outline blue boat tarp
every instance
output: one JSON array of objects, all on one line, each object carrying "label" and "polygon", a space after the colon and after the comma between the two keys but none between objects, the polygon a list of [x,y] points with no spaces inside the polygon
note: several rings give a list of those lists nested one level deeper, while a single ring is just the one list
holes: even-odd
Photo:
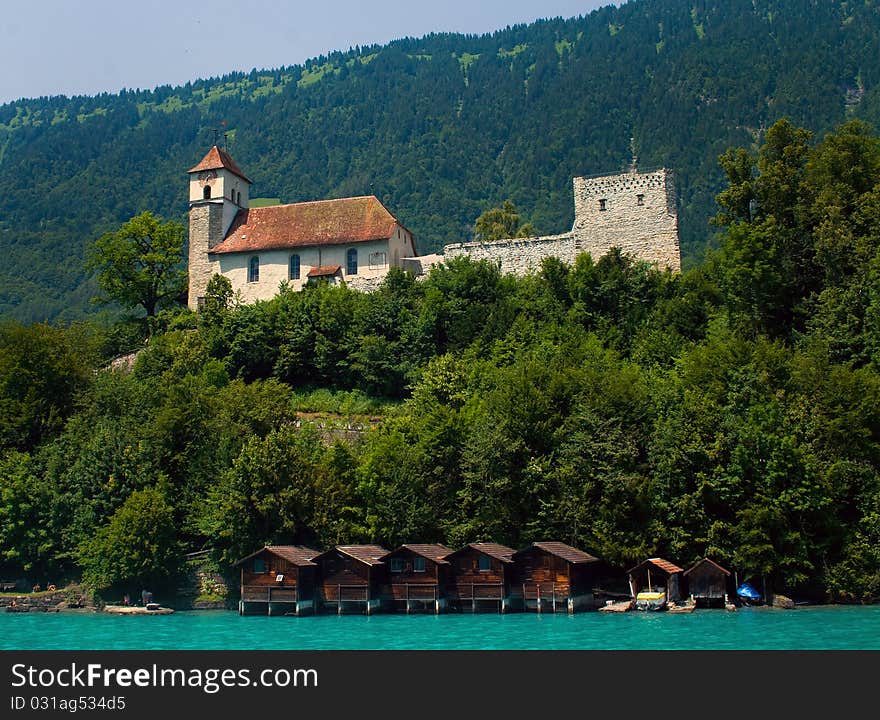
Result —
[{"label": "blue boat tarp", "polygon": [[755,600],[761,599],[761,594],[753,587],[747,583],[742,583],[737,590],[737,595],[746,599]]}]

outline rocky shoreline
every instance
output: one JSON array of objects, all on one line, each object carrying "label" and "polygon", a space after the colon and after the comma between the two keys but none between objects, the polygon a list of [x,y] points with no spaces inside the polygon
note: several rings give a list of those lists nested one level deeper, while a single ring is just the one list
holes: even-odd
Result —
[{"label": "rocky shoreline", "polygon": [[78,586],[68,586],[61,589],[27,593],[13,593],[0,595],[0,609],[6,612],[17,613],[42,612],[60,612],[65,611],[90,612],[98,609],[93,597],[82,588]]},{"label": "rocky shoreline", "polygon": [[[112,602],[106,602],[92,595],[79,586],[70,586],[52,591],[12,593],[0,594],[0,612],[13,613],[97,613],[118,605]],[[171,609],[179,611],[194,610],[228,610],[235,608],[225,599],[200,600],[187,595],[175,597],[167,604]],[[132,611],[137,611],[140,606],[130,606]]]}]

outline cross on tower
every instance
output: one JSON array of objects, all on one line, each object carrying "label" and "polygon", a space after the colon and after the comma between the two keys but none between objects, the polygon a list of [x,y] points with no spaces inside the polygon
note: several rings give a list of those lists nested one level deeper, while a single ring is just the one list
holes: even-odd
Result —
[{"label": "cross on tower", "polygon": [[[218,141],[220,133],[220,128],[211,128],[213,135],[213,145],[218,145]],[[222,134],[224,142],[223,147],[223,151],[228,151],[228,132],[224,130]],[[224,120],[221,124],[224,128],[226,124]]]}]

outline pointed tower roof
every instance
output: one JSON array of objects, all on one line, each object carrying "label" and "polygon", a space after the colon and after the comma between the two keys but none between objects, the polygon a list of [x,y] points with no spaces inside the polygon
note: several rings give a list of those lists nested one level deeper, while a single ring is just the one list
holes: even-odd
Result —
[{"label": "pointed tower roof", "polygon": [[188,174],[205,170],[225,169],[241,178],[250,184],[253,183],[244,174],[227,152],[214,145],[199,163],[188,171]]}]

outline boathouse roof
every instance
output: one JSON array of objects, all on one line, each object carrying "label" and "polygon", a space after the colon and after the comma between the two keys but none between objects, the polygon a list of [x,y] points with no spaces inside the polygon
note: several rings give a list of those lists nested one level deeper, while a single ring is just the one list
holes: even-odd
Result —
[{"label": "boathouse roof", "polygon": [[439,564],[449,564],[444,558],[454,552],[451,549],[441,544],[405,544],[396,548],[387,554],[382,560],[395,554],[402,550],[408,550],[416,554]]},{"label": "boathouse roof", "polygon": [[383,565],[382,557],[388,554],[388,550],[382,546],[376,545],[338,545],[316,556],[312,559],[316,561],[334,552],[339,552],[363,563],[369,566]]},{"label": "boathouse roof", "polygon": [[545,542],[535,542],[526,548],[517,552],[515,555],[519,555],[524,552],[533,548],[537,548],[573,564],[585,564],[599,561],[599,558],[564,543],[555,541],[547,541]]},{"label": "boathouse roof", "polygon": [[235,563],[234,566],[238,566],[264,552],[268,552],[277,556],[296,566],[314,566],[313,558],[319,555],[320,551],[305,546],[293,545],[278,545],[274,546],[265,546],[262,548]]},{"label": "boathouse roof", "polygon": [[505,563],[513,563],[513,558],[514,550],[506,546],[497,543],[483,542],[476,542],[467,545],[451,554],[447,558],[454,555],[458,555],[471,549],[478,551]]},{"label": "boathouse roof", "polygon": [[685,576],[689,575],[692,572],[707,565],[728,576],[730,575],[730,571],[727,570],[708,558],[703,558],[697,562],[687,570],[683,572]]}]

